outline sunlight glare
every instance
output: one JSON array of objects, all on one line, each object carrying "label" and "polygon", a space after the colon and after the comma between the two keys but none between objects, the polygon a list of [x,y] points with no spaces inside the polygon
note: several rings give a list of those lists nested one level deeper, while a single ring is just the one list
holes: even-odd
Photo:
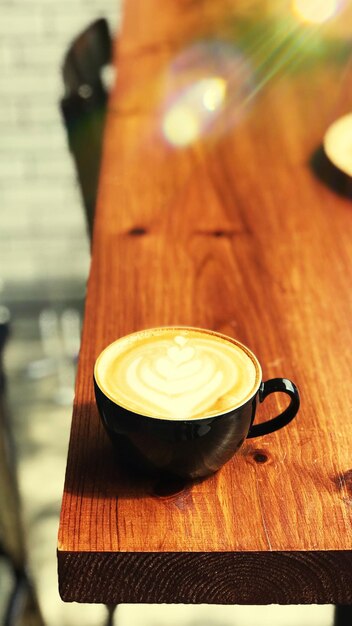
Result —
[{"label": "sunlight glare", "polygon": [[322,24],[334,16],[337,12],[340,4],[339,0],[292,0],[292,8],[295,15],[305,22],[312,24]]}]

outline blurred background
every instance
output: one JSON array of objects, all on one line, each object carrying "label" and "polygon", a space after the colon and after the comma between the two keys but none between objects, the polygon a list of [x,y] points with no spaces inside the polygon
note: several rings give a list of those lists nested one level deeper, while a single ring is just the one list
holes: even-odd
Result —
[{"label": "blurred background", "polygon": [[[0,138],[0,320],[4,341],[9,332],[3,351],[3,367],[6,377],[6,395],[3,402],[12,445],[10,459],[16,458],[23,531],[30,573],[34,582],[45,623],[49,625],[100,624],[106,615],[105,607],[82,607],[62,604],[57,591],[56,552],[58,520],[63,484],[71,416],[75,372],[90,256],[87,223],[75,167],[68,148],[68,137],[60,107],[65,91],[61,68],[71,43],[88,24],[100,17],[106,17],[112,30],[118,29],[120,18],[119,0],[74,0],[58,3],[48,0],[3,0],[0,10]],[[4,623],[6,609],[14,583],[12,572],[5,558],[0,558],[0,624]],[[3,493],[0,502],[2,511],[8,506]]]},{"label": "blurred background", "polygon": [[[107,624],[109,619],[106,607],[63,604],[57,591],[56,548],[59,513],[65,469],[75,374],[90,257],[89,228],[89,199],[82,197],[75,166],[69,151],[68,136],[60,103],[69,90],[63,79],[62,68],[68,50],[78,34],[97,18],[106,17],[112,33],[118,32],[121,20],[120,0],[74,0],[58,3],[51,0],[3,0],[0,11],[0,128],[0,318],[2,359],[7,385],[2,384],[1,428],[5,431],[1,469],[3,480],[0,508],[7,511],[6,489],[21,516],[17,520],[24,542],[22,559],[33,582],[43,622],[48,626],[99,625]],[[114,623],[147,626],[169,624],[195,626],[226,626],[232,624],[298,626],[332,626],[333,607],[135,607],[123,606],[117,613]],[[7,624],[9,602],[16,577],[5,557],[6,547],[1,542],[0,565],[0,624]],[[14,623],[30,625],[29,621],[21,621],[21,603],[13,607]],[[80,98],[87,102],[92,94],[81,89]],[[63,107],[67,122],[71,115],[70,103]],[[104,80],[109,84],[113,78],[107,73]],[[4,530],[0,525],[0,538],[3,543]],[[12,467],[7,479],[8,463]]]}]

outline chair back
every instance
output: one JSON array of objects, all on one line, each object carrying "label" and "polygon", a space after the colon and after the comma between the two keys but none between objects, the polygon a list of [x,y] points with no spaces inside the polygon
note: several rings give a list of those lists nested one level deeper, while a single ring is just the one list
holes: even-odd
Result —
[{"label": "chair back", "polygon": [[99,175],[102,146],[102,140],[108,95],[102,80],[102,68],[110,63],[112,54],[112,41],[107,22],[104,18],[97,20],[87,27],[72,43],[65,57],[62,70],[65,94],[60,103],[61,109],[67,132],[69,147],[75,163],[77,175],[81,190],[89,236],[92,236],[95,207]]}]

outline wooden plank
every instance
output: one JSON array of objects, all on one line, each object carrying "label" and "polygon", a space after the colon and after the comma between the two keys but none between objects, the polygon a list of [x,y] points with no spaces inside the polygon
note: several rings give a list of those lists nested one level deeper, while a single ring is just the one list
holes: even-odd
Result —
[{"label": "wooden plank", "polygon": [[122,553],[106,552],[102,554],[82,553],[67,553],[62,556],[61,563],[60,594],[67,601],[74,601],[96,603],[130,603],[241,604],[297,604],[330,603],[351,604],[351,556],[342,552],[311,552],[229,553],[223,552],[201,553]]},{"label": "wooden plank", "polygon": [[[128,2],[119,48],[119,79],[112,97],[107,127],[85,317],[58,547],[60,589],[63,599],[93,602],[154,602],[159,601],[260,603],[265,602],[352,602],[350,411],[350,361],[347,347],[351,344],[351,210],[349,193],[338,195],[315,175],[309,161],[321,142],[339,98],[336,88],[346,62],[332,59],[273,79],[251,102],[241,119],[224,134],[200,139],[187,148],[175,149],[167,143],[160,132],[162,116],[160,105],[169,65],[183,45],[189,45],[196,23],[202,36],[219,27],[231,3],[203,3],[204,20],[193,3],[182,10],[177,3],[166,2],[161,21],[153,19],[154,1]],[[302,405],[298,418],[284,430],[245,444],[241,452],[213,477],[193,485],[177,485],[176,493],[148,478],[137,482],[118,465],[100,422],[93,396],[92,375],[94,360],[104,346],[120,336],[139,329],[168,324],[182,324],[210,328],[238,338],[255,352],[263,367],[264,379],[283,375],[293,379],[301,390]],[[281,399],[264,402],[258,419],[266,419],[281,407]],[[189,589],[180,583],[186,577]],[[163,579],[168,591],[162,591]]]}]

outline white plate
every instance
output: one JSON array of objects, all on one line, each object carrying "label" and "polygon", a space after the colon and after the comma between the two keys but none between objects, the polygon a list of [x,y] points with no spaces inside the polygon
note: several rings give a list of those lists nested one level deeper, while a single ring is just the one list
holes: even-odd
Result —
[{"label": "white plate", "polygon": [[349,176],[352,176],[352,113],[344,116],[336,120],[328,129],[325,135],[323,144],[326,155],[337,168]]}]

